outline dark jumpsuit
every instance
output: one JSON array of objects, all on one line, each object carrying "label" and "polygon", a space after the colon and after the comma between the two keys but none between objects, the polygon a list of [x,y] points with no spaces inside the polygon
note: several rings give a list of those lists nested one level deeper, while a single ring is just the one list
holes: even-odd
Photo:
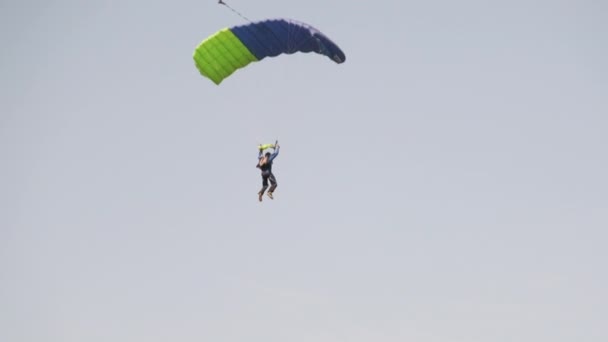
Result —
[{"label": "dark jumpsuit", "polygon": [[[261,170],[261,174],[263,181],[262,188],[259,193],[260,194],[264,193],[268,187],[269,180],[271,185],[267,192],[271,193],[274,192],[278,184],[275,177],[272,172],[272,168],[273,160],[278,156],[280,147],[277,147],[275,151],[270,155],[266,164],[260,167],[258,166]],[[263,150],[259,150],[258,163],[263,157]]]}]

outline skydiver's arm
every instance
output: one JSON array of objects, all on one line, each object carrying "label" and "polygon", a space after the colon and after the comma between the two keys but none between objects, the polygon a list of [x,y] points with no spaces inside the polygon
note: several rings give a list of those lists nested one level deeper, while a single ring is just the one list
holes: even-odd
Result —
[{"label": "skydiver's arm", "polygon": [[271,161],[278,156],[279,152],[279,148],[281,147],[277,146],[275,152],[270,156],[269,161]]}]

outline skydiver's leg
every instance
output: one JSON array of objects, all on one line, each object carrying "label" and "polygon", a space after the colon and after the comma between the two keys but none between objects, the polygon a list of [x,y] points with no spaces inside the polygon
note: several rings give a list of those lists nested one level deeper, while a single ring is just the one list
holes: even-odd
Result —
[{"label": "skydiver's leg", "polygon": [[271,185],[269,190],[268,191],[268,195],[271,199],[273,193],[277,187],[278,185],[275,177],[274,174],[271,173],[269,177],[270,183]]},{"label": "skydiver's leg", "polygon": [[258,193],[259,197],[259,201],[262,201],[262,197],[264,193],[268,187],[268,176],[263,174],[262,176],[263,180],[262,188],[261,189]]}]

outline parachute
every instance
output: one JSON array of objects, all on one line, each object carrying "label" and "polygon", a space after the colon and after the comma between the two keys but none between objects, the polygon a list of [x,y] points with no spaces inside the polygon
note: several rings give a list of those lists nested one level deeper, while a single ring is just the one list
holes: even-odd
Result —
[{"label": "parachute", "polygon": [[267,149],[272,148],[274,149],[277,143],[273,144],[262,144],[258,145],[258,149],[262,151]]},{"label": "parachute", "polygon": [[346,57],[341,49],[325,35],[315,28],[305,23],[290,19],[280,18],[264,20],[222,29],[201,42],[194,51],[193,56],[195,64],[201,74],[211,80],[217,85],[237,70],[267,57],[275,57],[282,54],[293,54],[297,52],[307,53],[312,52],[326,56],[337,64],[345,62]]}]

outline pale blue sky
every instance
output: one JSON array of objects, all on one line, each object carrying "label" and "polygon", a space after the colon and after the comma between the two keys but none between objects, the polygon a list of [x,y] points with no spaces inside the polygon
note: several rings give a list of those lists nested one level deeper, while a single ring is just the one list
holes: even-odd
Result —
[{"label": "pale blue sky", "polygon": [[[194,47],[209,34],[244,21],[214,1],[22,1],[0,3],[0,161],[0,341],[21,342],[181,341],[243,342],[325,341],[510,342],[603,342],[608,340],[608,250],[608,96],[608,4],[600,1],[320,1],[229,0],[229,4],[251,19],[286,17],[310,23],[342,47],[348,60],[339,66],[321,55],[300,54],[264,60],[237,72],[218,86],[198,74],[191,57]],[[283,146],[274,168],[279,184],[274,200],[256,201],[261,178],[255,166],[258,145],[278,138]]]}]

